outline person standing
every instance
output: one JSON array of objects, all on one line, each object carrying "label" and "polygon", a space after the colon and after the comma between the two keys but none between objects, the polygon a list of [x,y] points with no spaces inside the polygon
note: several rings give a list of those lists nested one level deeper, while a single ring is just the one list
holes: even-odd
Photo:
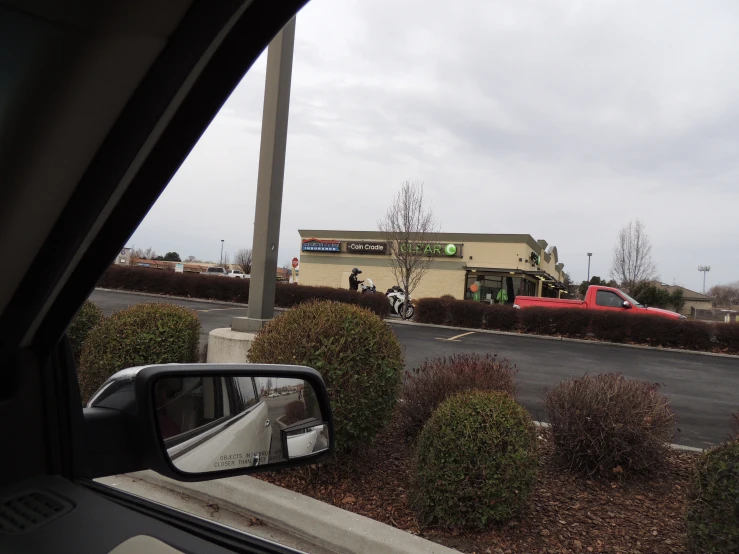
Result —
[{"label": "person standing", "polygon": [[351,273],[349,277],[349,289],[353,291],[358,291],[359,285],[365,281],[359,281],[357,276],[363,272],[358,268],[353,268]]}]

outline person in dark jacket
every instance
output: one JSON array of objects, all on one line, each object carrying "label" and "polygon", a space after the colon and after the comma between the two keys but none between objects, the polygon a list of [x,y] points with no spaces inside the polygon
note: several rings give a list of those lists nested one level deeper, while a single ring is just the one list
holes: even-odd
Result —
[{"label": "person in dark jacket", "polygon": [[354,291],[358,291],[359,285],[365,281],[359,281],[357,276],[363,272],[358,268],[353,268],[351,273],[349,277],[349,286],[350,290]]}]

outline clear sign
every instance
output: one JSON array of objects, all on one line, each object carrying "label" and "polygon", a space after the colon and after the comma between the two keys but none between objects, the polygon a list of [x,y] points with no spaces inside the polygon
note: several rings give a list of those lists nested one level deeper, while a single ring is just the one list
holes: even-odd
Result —
[{"label": "clear sign", "polygon": [[184,271],[184,264],[180,263],[177,263],[175,266],[175,272],[179,273],[183,273]]},{"label": "clear sign", "polygon": [[400,244],[400,250],[404,253],[411,253],[420,255],[450,257],[462,258],[462,244],[450,243],[417,243],[413,244]]}]

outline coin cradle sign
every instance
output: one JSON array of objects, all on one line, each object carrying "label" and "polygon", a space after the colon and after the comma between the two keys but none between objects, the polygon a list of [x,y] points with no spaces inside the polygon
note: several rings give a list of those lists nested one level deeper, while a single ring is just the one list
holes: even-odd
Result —
[{"label": "coin cradle sign", "polygon": [[302,252],[340,252],[341,241],[335,240],[321,240],[313,238],[314,239],[304,239],[302,242]]},{"label": "coin cradle sign", "polygon": [[383,255],[387,254],[389,250],[388,248],[388,244],[384,242],[348,242],[347,241],[345,251],[351,253],[372,254]]},{"label": "coin cradle sign", "polygon": [[455,257],[459,258],[463,257],[462,250],[462,244],[454,243],[424,243],[406,244],[400,243],[400,251],[403,253],[411,253],[420,255],[450,257]]}]

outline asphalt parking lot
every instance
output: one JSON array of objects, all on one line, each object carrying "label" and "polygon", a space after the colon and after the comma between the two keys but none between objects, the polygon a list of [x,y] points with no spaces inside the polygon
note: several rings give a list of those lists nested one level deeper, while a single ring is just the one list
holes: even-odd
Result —
[{"label": "asphalt parking lot", "polygon": [[[499,335],[477,332],[467,334],[463,331],[410,325],[390,322],[404,348],[407,368],[416,367],[429,357],[465,352],[496,353],[514,363],[518,371],[518,399],[538,420],[546,420],[541,398],[545,388],[554,386],[562,380],[590,373],[619,372],[628,377],[661,384],[676,414],[679,431],[675,443],[699,447],[705,447],[723,441],[730,432],[730,414],[739,409],[739,357],[719,357],[645,349],[637,349],[593,343],[586,344],[524,336]],[[107,314],[134,304],[155,301],[171,302],[196,310],[203,326],[201,341],[207,341],[207,335],[212,329],[229,326],[232,317],[247,315],[245,306],[213,304],[193,300],[163,299],[123,292],[94,291],[90,298]]]}]

